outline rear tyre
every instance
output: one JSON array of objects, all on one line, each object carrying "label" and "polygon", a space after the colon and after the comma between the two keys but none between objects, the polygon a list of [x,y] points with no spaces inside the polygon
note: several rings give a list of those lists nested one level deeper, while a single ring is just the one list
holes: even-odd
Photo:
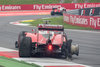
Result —
[{"label": "rear tyre", "polygon": [[63,15],[63,12],[58,13],[61,15]]},{"label": "rear tyre", "polygon": [[18,42],[16,40],[15,44],[15,48],[18,48]]},{"label": "rear tyre", "polygon": [[68,55],[67,46],[66,48],[66,43],[64,42],[62,46],[62,56],[60,56],[64,59],[67,59]]},{"label": "rear tyre", "polygon": [[21,36],[25,37],[25,32],[27,31],[23,31],[19,33],[19,39],[20,37]]},{"label": "rear tyre", "polygon": [[63,52],[62,58],[65,59],[67,59],[68,55],[68,53],[67,49],[64,49]]},{"label": "rear tyre", "polygon": [[67,43],[67,44],[68,56],[69,59],[73,59],[72,58],[71,46],[72,40],[68,40]]},{"label": "rear tyre", "polygon": [[55,13],[53,10],[51,13],[52,16],[56,14]]},{"label": "rear tyre", "polygon": [[30,37],[24,37],[22,41],[20,42],[19,51],[19,56],[22,57],[31,57],[31,56],[32,52],[31,54],[32,49],[31,44],[32,46],[32,41]]},{"label": "rear tyre", "polygon": [[15,41],[15,46],[16,48],[16,44],[18,48],[20,44],[20,41],[21,43],[23,39],[26,35],[25,34],[26,31],[23,31],[19,33],[17,45]]}]

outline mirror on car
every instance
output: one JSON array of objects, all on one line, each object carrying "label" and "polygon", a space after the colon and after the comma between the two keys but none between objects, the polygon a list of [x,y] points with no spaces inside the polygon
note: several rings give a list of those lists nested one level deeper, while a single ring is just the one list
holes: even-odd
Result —
[{"label": "mirror on car", "polygon": [[37,29],[32,29],[33,34],[34,33],[37,33]]},{"label": "mirror on car", "polygon": [[34,31],[34,29],[31,30]]}]

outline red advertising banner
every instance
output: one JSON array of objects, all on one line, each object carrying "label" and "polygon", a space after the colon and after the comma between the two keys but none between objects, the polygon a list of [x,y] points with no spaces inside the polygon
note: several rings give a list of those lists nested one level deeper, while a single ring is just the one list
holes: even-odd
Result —
[{"label": "red advertising banner", "polygon": [[63,16],[64,22],[65,22],[69,24],[80,26],[85,27],[90,27],[94,29],[100,29],[100,17],[88,16],[84,16],[76,15],[64,14],[64,18]]},{"label": "red advertising banner", "polygon": [[65,7],[67,9],[76,9],[85,8],[96,7],[100,7],[100,3],[66,3],[62,4],[38,4],[24,5],[0,5],[0,11],[4,11],[17,10],[51,10],[52,8]]}]

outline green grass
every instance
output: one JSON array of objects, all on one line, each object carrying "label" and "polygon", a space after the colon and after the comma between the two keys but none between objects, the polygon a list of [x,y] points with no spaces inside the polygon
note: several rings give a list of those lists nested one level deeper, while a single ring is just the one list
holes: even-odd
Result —
[{"label": "green grass", "polygon": [[4,5],[13,4],[48,4],[55,3],[59,3],[59,0],[0,0],[0,5]]},{"label": "green grass", "polygon": [[35,64],[29,64],[23,61],[18,61],[13,59],[0,56],[0,67],[41,67]]},{"label": "green grass", "polygon": [[[60,3],[60,0],[0,0],[0,5],[4,5],[15,4],[49,4],[56,3]],[[100,0],[89,0],[90,3],[97,2],[97,3],[100,2]],[[65,3],[71,3],[73,1],[69,0],[65,0],[64,4]],[[83,0],[78,0],[78,3],[83,3],[85,1]]]},{"label": "green grass", "polygon": [[[89,28],[89,27],[80,27],[80,26],[74,26],[74,25],[66,24],[65,22],[63,22],[63,17],[61,16],[60,17],[48,18],[48,19],[38,19],[32,22],[29,22],[31,24],[31,26],[37,26],[38,24],[42,24],[46,22],[43,22],[44,20],[50,20],[51,22],[49,24],[54,24],[54,25],[64,25],[64,27],[65,29],[81,29],[81,30],[92,30],[92,28]],[[21,23],[26,23],[26,22],[21,22]],[[27,23],[28,23],[28,22]]]},{"label": "green grass", "polygon": [[[100,1],[100,0],[89,0],[89,3],[99,3]],[[84,0],[78,0],[78,3],[84,3]]]},{"label": "green grass", "polygon": [[90,0],[90,3],[100,3],[100,0]]}]

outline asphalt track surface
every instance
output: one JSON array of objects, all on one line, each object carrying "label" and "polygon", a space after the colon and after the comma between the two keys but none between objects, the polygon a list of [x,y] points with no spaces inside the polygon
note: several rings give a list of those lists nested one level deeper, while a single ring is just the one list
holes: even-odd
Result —
[{"label": "asphalt track surface", "polygon": [[[80,53],[79,57],[75,56],[73,56],[73,58],[72,62],[80,63],[82,64],[89,65],[95,67],[100,67],[100,31],[98,32],[93,32],[79,31],[65,30],[67,33],[69,39],[73,39],[73,44],[79,44],[80,46]],[[48,15],[42,16],[43,15],[38,16],[34,15],[35,16],[8,16],[0,17],[0,47],[11,48],[11,49],[15,49],[15,48],[14,44],[18,37],[19,32],[22,31],[31,31],[32,29],[32,27],[18,26],[12,25],[8,23],[11,22],[12,22],[20,20],[35,19],[48,17],[52,17]]]}]

